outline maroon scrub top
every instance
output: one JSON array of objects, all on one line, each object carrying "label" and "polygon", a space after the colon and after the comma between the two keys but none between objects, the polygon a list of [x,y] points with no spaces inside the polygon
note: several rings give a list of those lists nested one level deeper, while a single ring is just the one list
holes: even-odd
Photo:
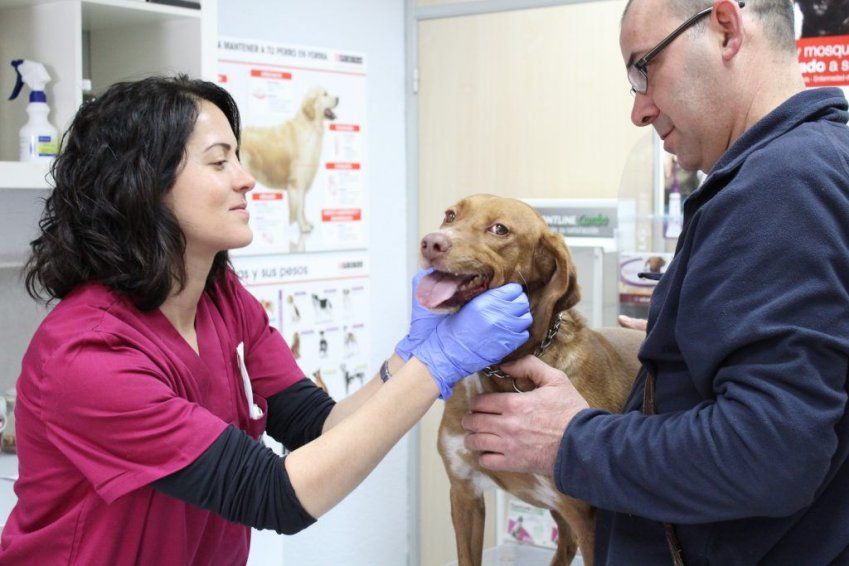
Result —
[{"label": "maroon scrub top", "polygon": [[[15,417],[20,478],[14,486],[18,499],[0,538],[0,564],[166,565],[209,564],[233,565],[247,562],[251,529],[156,491],[149,484],[192,463],[231,423],[258,439],[265,427],[266,399],[304,377],[280,334],[270,326],[266,312],[230,271],[225,283],[204,294],[198,306],[196,321],[199,356],[158,309],[143,313],[124,297],[99,284],[82,285],[61,301],[37,330],[22,363]],[[246,365],[253,389],[253,401],[264,411],[260,419],[251,419],[236,353],[237,344],[244,343]]]}]

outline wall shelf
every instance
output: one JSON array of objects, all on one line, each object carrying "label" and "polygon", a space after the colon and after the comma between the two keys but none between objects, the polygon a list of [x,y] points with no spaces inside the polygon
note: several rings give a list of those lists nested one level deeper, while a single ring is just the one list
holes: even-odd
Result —
[{"label": "wall shelf", "polygon": [[17,254],[8,254],[0,253],[0,269],[7,270],[21,270],[24,266],[26,262],[26,258]]},{"label": "wall shelf", "polygon": [[181,19],[188,19],[199,20],[202,14],[200,10],[129,0],[82,0],[82,21],[84,30],[96,30],[159,23]]},{"label": "wall shelf", "polygon": [[50,188],[48,180],[50,163],[44,163],[40,162],[34,163],[30,162],[0,161],[0,189],[9,189],[28,190],[37,189],[41,190]]}]

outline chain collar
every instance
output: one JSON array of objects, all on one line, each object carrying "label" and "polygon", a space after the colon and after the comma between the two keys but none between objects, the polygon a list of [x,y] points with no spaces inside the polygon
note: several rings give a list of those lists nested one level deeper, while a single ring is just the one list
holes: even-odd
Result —
[{"label": "chain collar", "polygon": [[[561,312],[557,316],[554,322],[547,332],[545,336],[534,352],[534,356],[539,357],[543,354],[550,345],[557,334],[564,320]],[[486,377],[504,379],[511,379],[514,391],[521,393],[526,392],[519,389],[517,385],[514,377],[508,374],[494,365],[485,367],[481,371]]]}]

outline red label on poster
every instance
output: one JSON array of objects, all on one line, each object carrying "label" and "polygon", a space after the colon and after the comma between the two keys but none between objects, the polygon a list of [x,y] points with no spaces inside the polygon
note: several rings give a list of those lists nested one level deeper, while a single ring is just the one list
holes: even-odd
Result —
[{"label": "red label on poster", "polygon": [[328,162],[326,165],[326,169],[331,170],[359,170],[361,166],[360,163],[333,162]]},{"label": "red label on poster", "polygon": [[218,81],[220,84],[224,84],[228,82],[228,78],[226,74],[219,73],[218,76]]},{"label": "red label on poster", "polygon": [[282,192],[274,193],[264,192],[262,193],[253,193],[251,196],[253,201],[265,201],[282,200],[284,196]]},{"label": "red label on poster", "polygon": [[839,36],[809,37],[797,40],[797,50],[799,63],[806,87],[816,87],[849,85],[849,35],[837,35]]},{"label": "red label on poster", "polygon": [[322,222],[340,222],[361,221],[361,209],[352,209],[322,209]]},{"label": "red label on poster", "polygon": [[292,74],[288,72],[268,70],[256,69],[251,69],[251,77],[257,77],[270,79],[291,80],[292,78]]},{"label": "red label on poster", "polygon": [[330,124],[330,131],[356,132],[360,132],[360,126],[355,124]]}]

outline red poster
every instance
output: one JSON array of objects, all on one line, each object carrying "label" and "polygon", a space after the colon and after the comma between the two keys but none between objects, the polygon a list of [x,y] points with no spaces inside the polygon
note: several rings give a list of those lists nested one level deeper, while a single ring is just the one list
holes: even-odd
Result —
[{"label": "red poster", "polygon": [[849,2],[841,0],[795,0],[795,7],[797,42],[797,56],[806,87],[842,86],[849,85]]}]

